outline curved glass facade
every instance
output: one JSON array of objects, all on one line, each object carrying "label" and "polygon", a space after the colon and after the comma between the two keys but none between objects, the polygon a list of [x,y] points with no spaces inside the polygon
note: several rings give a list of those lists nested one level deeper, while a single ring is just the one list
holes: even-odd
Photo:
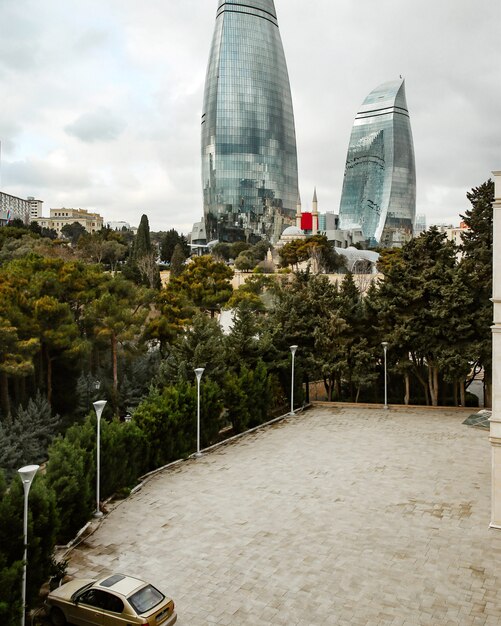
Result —
[{"label": "curved glass facade", "polygon": [[293,108],[287,69],[273,0],[218,0],[216,22],[206,79],[202,119],[202,175],[205,219],[208,240],[233,241],[246,239],[252,242],[262,238],[277,241],[285,226],[295,223],[295,207],[298,195],[297,158]]},{"label": "curved glass facade", "polygon": [[340,229],[360,229],[371,245],[380,244],[386,246],[401,245],[412,237],[416,202],[416,180],[413,141],[405,94],[405,84],[403,79],[379,85],[366,99],[356,117],[351,135],[346,164],[339,214]]}]

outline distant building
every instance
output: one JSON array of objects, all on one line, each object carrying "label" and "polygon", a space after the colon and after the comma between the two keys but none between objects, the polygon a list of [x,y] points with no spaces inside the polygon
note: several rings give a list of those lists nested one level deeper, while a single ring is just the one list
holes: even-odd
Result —
[{"label": "distant building", "polygon": [[43,201],[35,199],[34,197],[20,198],[0,191],[0,225],[4,225],[15,219],[20,219],[26,224],[40,216],[42,212],[42,207]]},{"label": "distant building", "polygon": [[131,230],[131,228],[130,224],[124,221],[109,221],[104,223],[104,227],[110,229],[114,231],[120,231],[127,230],[127,231]]},{"label": "distant building", "polygon": [[61,236],[62,229],[65,225],[72,224],[76,222],[82,225],[88,233],[92,233],[100,231],[103,227],[103,218],[97,213],[90,212],[84,209],[60,208],[50,209],[50,217],[38,219],[37,222],[41,227],[55,230]]},{"label": "distant building", "polygon": [[445,233],[448,240],[454,242],[458,246],[462,245],[462,234],[470,230],[466,223],[462,221],[459,226],[447,225],[441,225],[437,226],[440,233]]},{"label": "distant building", "polygon": [[416,188],[415,159],[409,113],[407,108],[404,80],[399,80],[380,85],[366,98],[355,119],[348,150],[339,215],[341,230],[361,230],[369,245],[400,246],[412,238],[415,218]]},{"label": "distant building", "polygon": [[414,224],[414,236],[419,236],[419,235],[427,230],[427,226],[426,217],[424,214],[416,215],[416,216]]}]

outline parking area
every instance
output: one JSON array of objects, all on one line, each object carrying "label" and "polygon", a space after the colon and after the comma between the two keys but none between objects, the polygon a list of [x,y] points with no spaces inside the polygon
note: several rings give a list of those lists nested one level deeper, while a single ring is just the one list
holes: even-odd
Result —
[{"label": "parking area", "polygon": [[300,625],[318,626],[329,625],[501,625],[501,531],[489,530],[490,506],[490,448],[487,431],[461,425],[468,413],[453,410],[391,409],[317,406],[304,413],[250,435],[217,450],[154,476],[136,493],[118,506],[102,521],[96,532],[70,554],[69,574],[76,576],[101,576],[111,572],[123,572],[149,580],[176,600],[179,626]]}]

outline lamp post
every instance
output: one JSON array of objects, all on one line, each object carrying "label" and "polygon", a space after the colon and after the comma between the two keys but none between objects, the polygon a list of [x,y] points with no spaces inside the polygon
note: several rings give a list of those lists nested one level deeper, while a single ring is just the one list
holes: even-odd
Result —
[{"label": "lamp post", "polygon": [[22,587],[22,616],[21,625],[24,626],[25,622],[26,602],[26,589],[27,567],[27,554],[28,540],[27,536],[28,532],[28,497],[31,485],[35,475],[39,469],[39,465],[31,465],[22,467],[18,471],[23,484],[24,494],[24,507],[23,522],[24,544],[23,570]]},{"label": "lamp post", "polygon": [[292,356],[291,382],[291,406],[290,415],[295,415],[294,408],[294,370],[295,354],[298,347],[297,345],[291,345],[290,348]]},{"label": "lamp post", "polygon": [[388,411],[387,392],[387,354],[388,342],[384,341],[383,340],[382,344],[384,352],[384,409]]},{"label": "lamp post", "polygon": [[96,489],[96,510],[93,517],[100,517],[103,515],[100,509],[100,422],[101,416],[107,401],[101,400],[93,403],[97,418],[97,433],[96,456],[96,468],[97,472]]},{"label": "lamp post", "polygon": [[200,384],[202,375],[204,371],[204,368],[195,368],[195,372],[197,380],[197,451],[195,455],[197,457],[201,457],[200,444]]}]

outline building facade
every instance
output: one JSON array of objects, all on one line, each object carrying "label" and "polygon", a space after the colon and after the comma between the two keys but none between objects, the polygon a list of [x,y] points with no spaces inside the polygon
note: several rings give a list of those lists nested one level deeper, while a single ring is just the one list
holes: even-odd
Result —
[{"label": "building facade", "polygon": [[50,217],[36,220],[40,227],[45,228],[52,229],[56,231],[58,235],[61,235],[62,229],[65,225],[70,225],[76,222],[82,225],[88,233],[93,233],[103,229],[103,218],[97,213],[90,212],[84,209],[60,208],[50,209]]},{"label": "building facade", "polygon": [[20,198],[0,191],[0,225],[6,224],[14,219],[20,219],[27,224],[41,214],[43,201],[35,199],[34,197]]},{"label": "building facade", "polygon": [[414,149],[409,114],[406,101],[404,79],[382,84],[368,95],[356,117],[351,135],[345,169],[343,188],[339,212],[340,228],[344,230],[360,229],[370,245],[401,246],[412,237],[415,217],[416,199],[416,181]]},{"label": "building facade", "polygon": [[293,108],[287,68],[273,0],[218,0],[216,21],[206,78],[202,119],[202,139],[201,144],[204,215],[208,240],[233,241],[241,240],[256,241],[263,238],[276,242],[285,227],[294,224],[296,203],[298,195],[297,155]]}]

